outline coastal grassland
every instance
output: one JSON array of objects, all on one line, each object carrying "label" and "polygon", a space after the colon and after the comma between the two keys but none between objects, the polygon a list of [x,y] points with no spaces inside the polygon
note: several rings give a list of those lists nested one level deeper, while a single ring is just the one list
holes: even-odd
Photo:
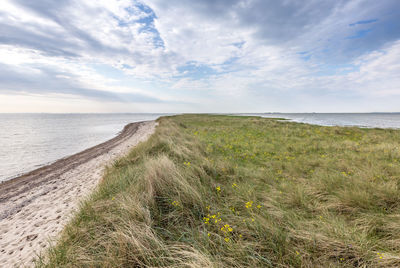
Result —
[{"label": "coastal grassland", "polygon": [[209,115],[181,115],[161,118],[155,134],[148,140],[132,150],[128,156],[116,162],[107,172],[97,191],[82,206],[79,212],[63,232],[60,241],[37,263],[38,267],[358,267],[400,266],[400,131],[395,130],[325,127],[264,118]]}]

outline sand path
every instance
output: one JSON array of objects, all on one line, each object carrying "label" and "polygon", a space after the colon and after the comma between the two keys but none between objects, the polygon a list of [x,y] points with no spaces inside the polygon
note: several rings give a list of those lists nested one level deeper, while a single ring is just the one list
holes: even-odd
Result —
[{"label": "sand path", "polygon": [[77,209],[81,200],[87,196],[95,187],[102,177],[106,165],[110,164],[118,158],[126,154],[129,150],[140,142],[145,140],[155,131],[156,121],[151,121],[128,124],[118,136],[106,142],[79,153],[59,160],[52,164],[33,171],[15,179],[0,184],[0,267],[11,267],[32,266],[32,261],[45,248],[49,246],[49,242],[54,240]]}]

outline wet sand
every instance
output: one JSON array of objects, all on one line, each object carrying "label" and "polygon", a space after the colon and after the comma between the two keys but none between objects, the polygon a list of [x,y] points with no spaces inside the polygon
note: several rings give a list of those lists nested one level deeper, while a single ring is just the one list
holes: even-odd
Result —
[{"label": "wet sand", "polygon": [[108,141],[71,156],[59,160],[49,165],[38,169],[19,177],[0,184],[0,267],[9,267],[32,266],[32,260],[38,256],[42,250],[49,246],[50,242],[54,242],[58,234],[73,215],[80,203],[96,186],[102,177],[105,167],[128,152],[132,147],[145,140],[155,131],[156,121],[148,121],[128,124],[118,136]]}]

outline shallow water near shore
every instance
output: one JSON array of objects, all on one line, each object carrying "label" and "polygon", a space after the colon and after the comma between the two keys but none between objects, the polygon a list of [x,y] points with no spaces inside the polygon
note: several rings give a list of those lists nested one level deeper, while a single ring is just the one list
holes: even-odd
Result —
[{"label": "shallow water near shore", "polygon": [[296,122],[312,124],[326,126],[351,126],[369,128],[391,128],[400,129],[400,113],[247,113],[239,115],[251,115],[264,117],[271,118],[284,118]]},{"label": "shallow water near shore", "polygon": [[154,120],[165,114],[0,114],[0,182],[7,180],[40,167],[64,157],[74,154],[108,140],[116,136],[123,128],[128,123],[150,120]]}]

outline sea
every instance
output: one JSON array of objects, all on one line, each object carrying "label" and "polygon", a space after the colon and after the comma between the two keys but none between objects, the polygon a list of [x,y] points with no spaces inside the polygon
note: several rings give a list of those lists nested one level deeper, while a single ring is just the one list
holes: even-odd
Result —
[{"label": "sea", "polygon": [[122,131],[123,127],[129,123],[150,120],[154,120],[165,114],[0,114],[0,182],[13,178],[53,162],[59,159],[79,152],[115,137]]},{"label": "sea", "polygon": [[[155,119],[166,114],[0,114],[0,182],[13,178],[62,158],[79,152],[115,137],[123,128],[128,123]],[[239,115],[249,115],[276,118],[284,118],[296,122],[330,126],[353,126],[369,128],[400,128],[400,113],[379,113],[349,114],[339,113],[335,114],[313,113],[254,113],[252,114],[235,114]]]},{"label": "sea", "polygon": [[353,127],[351,126],[366,128],[387,128],[400,129],[400,113],[243,113],[239,115],[258,116],[270,118],[283,118],[295,122],[305,123],[326,126],[338,126]]}]

